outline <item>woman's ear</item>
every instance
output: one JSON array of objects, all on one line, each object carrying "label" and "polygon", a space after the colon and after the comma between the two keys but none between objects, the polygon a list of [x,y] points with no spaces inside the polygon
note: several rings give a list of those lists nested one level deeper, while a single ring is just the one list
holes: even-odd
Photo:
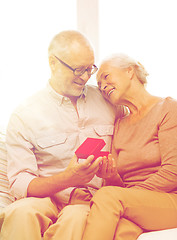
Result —
[{"label": "woman's ear", "polygon": [[132,80],[134,76],[134,67],[133,66],[129,66],[127,69],[127,73],[129,76],[130,80]]}]

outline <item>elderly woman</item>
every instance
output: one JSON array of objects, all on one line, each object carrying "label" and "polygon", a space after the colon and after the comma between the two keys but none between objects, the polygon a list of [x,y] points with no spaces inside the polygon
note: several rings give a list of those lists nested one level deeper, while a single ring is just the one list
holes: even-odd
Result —
[{"label": "elderly woman", "polygon": [[[118,119],[116,123],[115,128],[112,150],[112,154],[117,163],[118,176],[119,174],[123,182],[118,186],[106,186],[100,189],[95,195],[91,203],[91,211],[87,223],[85,232],[83,238],[85,240],[110,240],[114,239],[119,240],[135,240],[144,231],[158,230],[177,227],[177,101],[169,97],[162,98],[149,94],[145,88],[147,73],[143,66],[138,62],[126,55],[120,54],[107,59],[102,63],[97,75],[98,86],[104,97],[114,105],[123,105],[128,107],[129,111],[124,117]],[[110,179],[107,179],[108,182],[114,181]]]}]

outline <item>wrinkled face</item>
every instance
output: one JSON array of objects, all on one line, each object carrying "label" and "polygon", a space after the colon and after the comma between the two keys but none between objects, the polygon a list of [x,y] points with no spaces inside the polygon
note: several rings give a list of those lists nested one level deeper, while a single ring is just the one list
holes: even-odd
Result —
[{"label": "wrinkled face", "polygon": [[[53,81],[54,89],[60,94],[64,96],[71,97],[79,97],[82,93],[85,86],[90,77],[90,76],[86,70],[81,76],[75,76],[72,70],[63,64],[57,59],[56,58],[54,59],[56,67],[55,71],[53,71]],[[72,68],[75,69],[86,69],[90,67],[94,64],[94,54],[92,48],[87,45],[86,46],[78,44],[70,50],[70,52],[69,56],[59,56],[57,54],[55,55]]]},{"label": "wrinkled face", "polygon": [[132,75],[132,73],[130,73],[128,69],[120,69],[116,67],[112,66],[108,63],[104,63],[106,64],[102,64],[97,74],[97,83],[100,90],[103,96],[114,105],[122,104],[125,101],[128,89],[130,88],[131,83],[130,79]]}]

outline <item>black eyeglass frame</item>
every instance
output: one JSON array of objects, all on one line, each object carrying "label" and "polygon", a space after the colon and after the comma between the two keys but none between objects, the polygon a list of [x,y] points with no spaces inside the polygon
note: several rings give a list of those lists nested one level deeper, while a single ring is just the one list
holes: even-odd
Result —
[{"label": "black eyeglass frame", "polygon": [[[71,70],[72,70],[74,75],[77,76],[82,76],[87,70],[88,75],[93,75],[98,69],[99,68],[95,65],[92,65],[92,69],[93,67],[92,71],[94,72],[90,73],[89,74],[89,69],[88,68],[84,69],[84,71],[81,70],[79,73],[79,68],[75,68],[75,69],[70,66],[64,62],[56,56],[54,55],[58,61],[59,61],[65,66]],[[78,70],[78,74],[76,73]]]}]

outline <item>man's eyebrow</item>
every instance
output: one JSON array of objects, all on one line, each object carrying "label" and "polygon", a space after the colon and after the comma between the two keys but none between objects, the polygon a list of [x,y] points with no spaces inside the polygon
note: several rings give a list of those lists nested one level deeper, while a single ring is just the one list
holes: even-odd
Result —
[{"label": "man's eyebrow", "polygon": [[81,69],[85,68],[85,69],[90,67],[90,68],[95,64],[92,64],[88,65],[80,65],[75,68],[77,69]]}]

